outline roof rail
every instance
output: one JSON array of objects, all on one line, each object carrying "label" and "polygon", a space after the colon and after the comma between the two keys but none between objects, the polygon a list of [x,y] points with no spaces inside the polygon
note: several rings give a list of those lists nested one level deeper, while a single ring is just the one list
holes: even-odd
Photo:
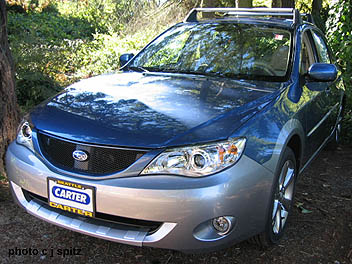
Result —
[{"label": "roof rail", "polygon": [[248,17],[253,16],[283,16],[292,17],[294,25],[298,25],[302,23],[301,15],[297,9],[289,8],[193,8],[189,13],[184,20],[184,22],[198,22],[197,15],[199,13],[222,13],[226,16],[236,16],[240,17],[244,16]]}]

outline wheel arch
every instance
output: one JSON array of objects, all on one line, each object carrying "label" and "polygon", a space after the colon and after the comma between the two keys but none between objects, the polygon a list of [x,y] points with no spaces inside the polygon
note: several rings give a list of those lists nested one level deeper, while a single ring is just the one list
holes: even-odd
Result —
[{"label": "wheel arch", "polygon": [[297,172],[299,171],[302,163],[302,156],[303,154],[302,149],[303,149],[302,145],[302,141],[299,135],[294,133],[288,141],[286,147],[288,147],[294,152],[296,160]]},{"label": "wheel arch", "polygon": [[303,163],[304,152],[305,148],[305,136],[304,129],[300,121],[296,119],[291,119],[283,126],[278,136],[277,136],[275,145],[271,159],[264,163],[263,166],[275,173],[277,170],[283,154],[286,148],[289,147],[292,149],[295,154],[296,161],[297,165],[297,171],[299,172],[301,167]]}]

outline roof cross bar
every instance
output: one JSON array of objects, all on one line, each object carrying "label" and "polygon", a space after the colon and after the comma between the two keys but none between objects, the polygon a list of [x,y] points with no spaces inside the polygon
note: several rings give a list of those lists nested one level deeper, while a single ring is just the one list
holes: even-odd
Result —
[{"label": "roof cross bar", "polygon": [[189,13],[184,20],[184,22],[197,22],[197,14],[200,13],[216,13],[214,12],[224,13],[225,15],[242,16],[285,16],[292,17],[294,25],[298,25],[302,23],[302,20],[299,12],[297,9],[289,8],[193,8]]}]

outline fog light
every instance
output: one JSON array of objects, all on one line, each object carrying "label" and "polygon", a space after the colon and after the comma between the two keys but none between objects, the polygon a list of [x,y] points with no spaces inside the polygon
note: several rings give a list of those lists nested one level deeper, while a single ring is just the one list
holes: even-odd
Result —
[{"label": "fog light", "polygon": [[232,225],[231,220],[229,217],[225,216],[221,216],[221,217],[214,218],[212,221],[213,228],[216,230],[219,235],[224,235],[228,233],[231,229]]}]

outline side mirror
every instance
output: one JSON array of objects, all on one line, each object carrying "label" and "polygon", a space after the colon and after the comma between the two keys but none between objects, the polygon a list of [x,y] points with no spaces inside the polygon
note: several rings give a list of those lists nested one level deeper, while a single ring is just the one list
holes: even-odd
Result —
[{"label": "side mirror", "polygon": [[312,64],[308,70],[308,71],[307,75],[310,80],[320,82],[328,82],[336,80],[337,76],[337,70],[336,66],[332,64],[322,63],[316,63]]},{"label": "side mirror", "polygon": [[119,59],[120,63],[120,67],[122,67],[135,56],[134,55],[133,53],[125,53],[127,54],[122,54]]}]

